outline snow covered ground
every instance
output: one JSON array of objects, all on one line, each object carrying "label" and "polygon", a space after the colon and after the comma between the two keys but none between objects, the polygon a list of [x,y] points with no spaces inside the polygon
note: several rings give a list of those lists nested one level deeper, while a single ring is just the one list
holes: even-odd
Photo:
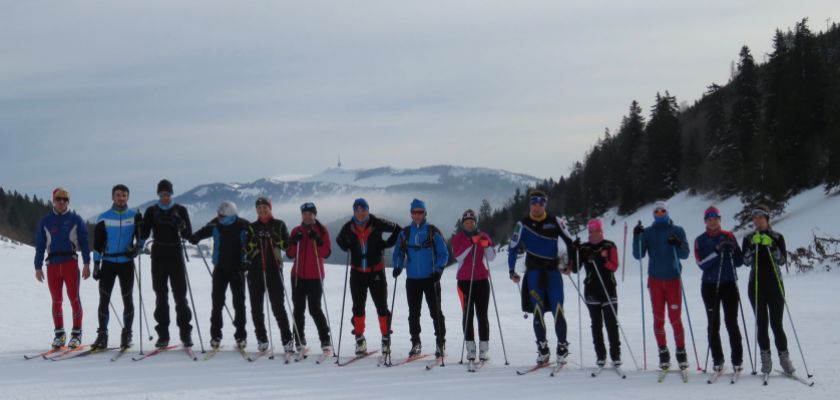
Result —
[{"label": "snow covered ground", "polygon": [[[573,362],[558,377],[550,378],[546,369],[520,378],[514,370],[531,365],[535,355],[531,319],[524,320],[519,309],[517,288],[507,278],[504,256],[492,265],[510,366],[505,365],[492,307],[491,363],[476,374],[467,373],[459,363],[461,340],[460,316],[453,271],[448,271],[442,279],[449,354],[447,367],[424,371],[422,361],[393,368],[377,368],[373,357],[345,367],[315,364],[313,358],[297,364],[285,365],[278,360],[249,363],[228,350],[209,361],[193,362],[177,351],[134,363],[128,356],[112,364],[104,354],[58,362],[38,360],[25,361],[22,356],[47,348],[53,334],[47,286],[34,281],[32,248],[4,242],[0,246],[0,261],[7,272],[0,284],[0,366],[0,398],[119,398],[123,399],[220,398],[386,398],[426,399],[430,397],[529,398],[561,397],[691,399],[753,397],[772,399],[810,398],[819,399],[836,398],[840,385],[837,362],[840,325],[840,309],[831,298],[840,283],[838,271],[785,275],[791,309],[811,372],[815,374],[816,385],[812,389],[787,378],[773,377],[769,387],[762,387],[758,378],[745,373],[737,386],[723,380],[708,386],[704,375],[692,370],[689,384],[682,384],[675,374],[659,385],[654,370],[656,355],[648,300],[645,294],[648,371],[636,371],[628,347],[632,349],[639,364],[643,363],[639,276],[639,264],[628,257],[625,281],[619,283],[620,319],[629,338],[623,349],[627,381],[607,372],[595,379],[588,376],[594,360],[587,314],[582,318],[583,336],[578,336],[579,316],[575,290],[566,282],[566,309]],[[836,235],[840,198],[825,198],[819,191],[808,191],[790,203],[787,215],[774,226],[786,235],[790,247],[805,245],[813,228]],[[706,353],[705,316],[699,294],[699,271],[691,259],[684,264],[688,303],[701,364]],[[712,201],[682,194],[671,200],[672,214],[692,238],[702,231],[702,212]],[[210,281],[200,258],[189,264],[200,325],[206,342],[209,325]],[[394,360],[402,359],[409,349],[403,276],[398,286],[394,324]],[[329,265],[326,280],[329,311],[334,331],[338,330],[344,274],[344,265]],[[85,343],[95,338],[97,290],[94,280],[82,283],[82,301],[85,308]],[[148,258],[143,257],[143,293],[147,311],[153,311]],[[423,337],[427,352],[432,349],[433,337],[428,314],[423,314]],[[608,236],[621,244],[622,218],[611,227],[607,218]],[[791,350],[800,372],[804,372],[791,329],[787,328]],[[352,351],[352,340],[346,323],[341,352],[346,356]],[[741,206],[733,199],[717,204],[727,216]],[[637,220],[650,221],[649,207],[627,218],[631,226]],[[369,348],[379,348],[376,328],[368,331]],[[232,330],[225,315],[225,345],[232,346]],[[748,337],[753,344],[753,317],[747,310]],[[117,321],[111,316],[112,345],[116,345]],[[373,306],[368,303],[369,327],[375,327]],[[310,340],[316,336],[310,319],[306,327]],[[249,322],[250,350],[254,350],[253,330]],[[135,322],[135,345],[142,337]],[[741,269],[740,278],[745,282],[748,271]],[[113,304],[121,311],[120,301],[115,295]],[[694,368],[695,356],[689,347],[690,359]],[[69,318],[69,306],[65,303],[65,315]],[[585,370],[578,365],[581,354]]]}]

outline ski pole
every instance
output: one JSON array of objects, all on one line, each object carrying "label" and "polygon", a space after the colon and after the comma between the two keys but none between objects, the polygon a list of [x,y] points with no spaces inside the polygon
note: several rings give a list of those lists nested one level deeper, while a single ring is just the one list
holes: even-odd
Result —
[{"label": "ski pole", "polygon": [[346,299],[347,288],[349,275],[350,265],[350,254],[348,251],[347,255],[347,259],[346,263],[344,285],[342,303],[342,308],[340,321],[339,338],[338,345],[336,353],[336,364],[338,364],[340,359],[340,354],[342,339],[343,327],[345,311]]},{"label": "ski pole", "polygon": [[[644,274],[643,263],[642,242],[640,237],[638,245],[639,260],[640,272],[640,297],[642,325],[643,339],[643,362],[644,370],[647,370],[647,356],[646,345],[647,341],[646,330],[644,298]],[[639,227],[643,224],[639,221]],[[634,243],[635,241],[635,235],[634,237]]]},{"label": "ski pole", "polygon": [[[436,348],[438,343],[443,344],[443,339],[437,336],[437,334],[442,334],[443,326],[441,323],[440,318],[442,314],[442,301],[441,296],[442,292],[439,281],[433,283],[433,291],[435,295],[436,314],[435,318],[436,332]],[[441,356],[440,359],[441,361],[440,366],[445,368],[445,353],[441,345],[440,351]],[[436,257],[434,247],[432,249],[432,265],[433,271],[436,264]],[[408,255],[406,252],[406,267],[408,260]],[[443,270],[440,271],[442,276]],[[433,242],[434,238],[432,238]]]},{"label": "ski pole", "polygon": [[[578,296],[578,305],[579,339],[579,355],[580,369],[584,369],[583,362],[583,349],[582,326],[582,296]],[[579,265],[580,255],[578,246],[575,246],[575,258],[576,268]],[[580,281],[580,272],[577,275],[577,287],[579,288],[581,284]],[[575,238],[579,241],[578,237]]]},{"label": "ski pole", "polygon": [[488,275],[488,279],[490,284],[491,292],[493,300],[495,313],[497,318],[497,324],[499,328],[500,339],[502,346],[505,363],[505,365],[509,365],[504,339],[502,331],[502,327],[497,304],[496,299],[493,282],[492,276],[489,265],[490,266],[486,253],[484,254],[485,266],[487,269]]},{"label": "ski pole", "polygon": [[677,249],[674,246],[673,250],[674,258],[674,267],[677,271],[679,275],[679,281],[680,287],[682,294],[683,299],[684,307],[688,321],[692,344],[698,371],[704,370],[700,367],[699,356],[697,350],[690,313],[687,301],[687,298],[684,287],[681,274],[681,270],[678,266],[679,266]]},{"label": "ski pole", "polygon": [[461,359],[459,364],[463,364],[465,349],[467,330],[468,321],[471,321],[473,319],[471,306],[471,300],[473,284],[474,280],[475,268],[476,254],[477,248],[474,243],[472,246],[472,268],[470,276],[470,283],[469,285],[466,306],[463,311],[464,313],[463,330],[464,334],[464,338],[462,342],[462,346]]},{"label": "ski pole", "polygon": [[[213,272],[211,270],[204,254],[204,253],[200,247],[197,247],[198,252],[200,255],[202,259],[207,271],[210,276],[212,281],[213,276]],[[226,303],[224,304],[223,304],[228,316],[233,324],[234,319]]]},{"label": "ski pole", "polygon": [[[392,327],[393,315],[395,308],[395,300],[397,291],[398,281],[398,276],[394,278],[394,286],[392,298],[391,305],[388,318],[388,331],[389,339],[392,331]],[[383,361],[386,366],[392,366],[391,358],[391,354],[389,353],[382,355],[386,358]]]},{"label": "ski pole", "polygon": [[142,336],[143,326],[143,319],[145,319],[147,333],[149,337],[149,341],[153,341],[153,337],[149,329],[148,319],[143,300],[142,301],[141,269],[141,262],[142,254],[138,256],[138,267],[135,271],[136,278],[138,283],[138,289],[140,304],[140,317],[139,326],[140,333]]},{"label": "ski pole", "polygon": [[197,315],[196,310],[193,294],[191,289],[191,285],[188,272],[187,263],[189,260],[186,250],[186,245],[184,239],[180,237],[180,230],[178,233],[180,240],[182,249],[183,261],[183,266],[188,290],[193,312],[193,316],[195,317],[196,329],[198,333],[201,353],[205,353],[205,349],[203,343],[203,341],[199,324],[199,319]]},{"label": "ski pole", "polygon": [[271,247],[274,253],[275,263],[279,273],[281,288],[285,296],[285,300],[283,312],[286,312],[285,306],[286,307],[285,303],[288,303],[288,306],[291,311],[291,319],[294,339],[302,346],[303,342],[300,335],[300,331],[299,331],[294,318],[294,311],[293,304],[290,299],[288,291],[285,290],[283,267],[282,260],[279,253],[276,248]]},{"label": "ski pole", "polygon": [[772,264],[775,275],[782,297],[793,332],[796,340],[797,346],[801,356],[804,368],[809,379],[814,376],[810,373],[797,332],[788,303],[787,303],[785,291],[781,280],[778,268],[769,247],[766,247],[770,259]]},{"label": "ski pole", "polygon": [[756,243],[754,253],[755,260],[754,269],[754,296],[755,300],[753,305],[753,309],[755,318],[754,335],[754,353],[755,355],[753,369],[753,375],[757,375],[757,365],[759,357],[758,348],[758,342],[757,338],[758,332],[758,323],[757,306],[759,301],[758,292],[758,280],[759,276],[758,265],[758,245]]},{"label": "ski pole", "polygon": [[[741,299],[740,291],[738,281],[739,279],[737,271],[733,266],[733,270],[735,274],[735,285],[736,293],[738,298],[739,306],[744,332],[744,337],[746,341],[746,349],[748,353],[751,367],[753,365],[753,361],[752,350],[748,338],[749,336],[746,323],[743,306]],[[734,258],[730,252],[730,260],[734,267]],[[753,369],[753,375],[755,375],[755,371]]]},{"label": "ski pole", "polygon": [[317,244],[313,242],[316,261],[320,268],[318,268],[319,278],[321,286],[322,298],[324,305],[325,312],[327,320],[328,329],[330,334],[329,338],[330,342],[330,347],[333,348],[332,330],[331,325],[331,320],[328,309],[328,305],[324,281],[324,275],[321,270],[323,267],[323,262],[319,255]]},{"label": "ski pole", "polygon": [[604,281],[597,265],[592,261],[591,263],[595,271],[605,295],[608,301],[609,306],[615,318],[617,324],[626,343],[628,344],[627,347],[636,368],[638,370],[640,369],[626,335],[622,325],[619,320],[615,306],[612,297],[610,296]]}]

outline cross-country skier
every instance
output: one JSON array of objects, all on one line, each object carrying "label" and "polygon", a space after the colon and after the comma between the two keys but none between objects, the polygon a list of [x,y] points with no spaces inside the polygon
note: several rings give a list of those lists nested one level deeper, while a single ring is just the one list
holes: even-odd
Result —
[{"label": "cross-country skier", "polygon": [[222,312],[225,305],[225,294],[229,285],[231,293],[234,315],[233,324],[235,328],[234,338],[238,347],[242,350],[247,346],[245,293],[245,285],[242,267],[245,257],[244,249],[248,239],[247,235],[249,222],[237,216],[237,206],[229,201],[223,201],[218,208],[216,217],[192,235],[188,240],[196,246],[201,240],[213,237],[213,249],[212,260],[214,267],[212,274],[212,304],[210,321],[211,347],[215,349],[219,348],[221,344],[223,323]]},{"label": "cross-country skier", "polygon": [[682,319],[681,274],[682,268],[679,259],[687,259],[690,252],[684,229],[674,224],[669,216],[667,202],[657,201],[654,205],[654,223],[649,227],[645,228],[640,225],[633,230],[633,257],[638,260],[647,255],[649,259],[648,268],[648,283],[654,320],[654,333],[659,350],[660,368],[666,370],[670,368],[670,355],[667,345],[665,329],[665,313],[667,308],[669,319],[673,329],[676,346],[676,356],[680,369],[684,370],[688,368],[688,363]]},{"label": "cross-country skier", "polygon": [[[617,284],[614,274],[619,266],[618,252],[615,243],[604,238],[603,225],[602,220],[594,219],[587,222],[588,241],[579,246],[579,265],[585,269],[586,275],[584,282],[584,298],[590,315],[592,335],[596,354],[596,364],[600,367],[604,367],[606,363],[607,351],[604,341],[603,331],[605,326],[609,343],[609,355],[614,366],[618,368],[621,364],[620,334],[617,316],[613,313],[618,311]],[[574,272],[578,272],[579,268],[575,268]]]},{"label": "cross-country skier", "polygon": [[45,262],[47,263],[47,281],[52,300],[52,313],[54,325],[54,333],[53,348],[62,348],[66,342],[63,319],[62,291],[65,286],[72,309],[72,324],[71,338],[67,345],[71,348],[80,347],[82,338],[82,323],[83,311],[79,295],[80,277],[78,262],[78,252],[81,251],[84,265],[81,276],[86,280],[90,275],[90,253],[86,223],[80,216],[69,210],[70,193],[62,188],[57,188],[52,192],[53,210],[40,220],[36,233],[36,251],[34,260],[35,277],[38,282],[43,282],[45,278],[42,268]]},{"label": "cross-country skier", "polygon": [[534,313],[533,325],[538,351],[537,364],[544,364],[550,362],[550,352],[546,335],[545,313],[554,314],[554,328],[557,339],[557,364],[565,364],[568,355],[567,326],[563,309],[564,299],[562,273],[569,274],[568,265],[561,265],[558,242],[563,240],[569,259],[569,266],[574,264],[575,246],[563,220],[546,211],[548,196],[540,190],[534,190],[529,195],[529,215],[518,222],[511,237],[508,261],[510,279],[517,283],[522,279],[515,271],[517,255],[522,252],[526,253],[525,262],[526,270],[522,290],[522,301],[523,311]]},{"label": "cross-country skier", "polygon": [[142,215],[139,210],[128,209],[129,189],[120,183],[112,188],[112,207],[98,216],[94,232],[94,264],[93,278],[99,281],[99,290],[100,296],[98,312],[99,320],[98,336],[91,347],[95,349],[106,349],[108,345],[108,328],[110,299],[116,281],[118,278],[123,304],[123,327],[120,338],[120,349],[128,349],[132,344],[132,328],[134,312],[133,291],[135,276],[134,259],[137,255]]},{"label": "cross-country skier", "polygon": [[400,275],[403,269],[407,269],[406,288],[406,295],[409,311],[408,321],[411,340],[411,349],[408,356],[416,356],[421,354],[421,344],[420,335],[421,329],[420,316],[423,299],[425,298],[433,324],[436,341],[435,358],[445,358],[445,320],[441,307],[441,293],[440,280],[449,256],[446,242],[438,228],[427,222],[427,211],[425,203],[417,198],[411,202],[410,209],[412,223],[400,231],[398,238],[399,248],[393,254],[393,274],[394,278]]},{"label": "cross-country skier", "polygon": [[787,263],[787,252],[783,235],[773,230],[770,224],[770,209],[765,206],[758,206],[752,212],[752,220],[756,231],[745,236],[742,243],[744,255],[744,265],[752,268],[749,281],[749,298],[756,314],[757,330],[757,341],[760,351],[762,374],[769,374],[772,370],[772,364],[768,326],[773,330],[780,363],[785,373],[794,374],[795,368],[789,354],[783,323],[785,300],[784,286],[779,268]]},{"label": "cross-country skier", "polygon": [[702,279],[701,292],[707,313],[709,346],[712,356],[714,372],[723,371],[724,357],[720,335],[721,305],[723,309],[725,324],[729,337],[732,365],[736,372],[742,370],[743,354],[742,339],[738,323],[738,313],[740,297],[736,281],[737,277],[735,268],[743,264],[743,255],[735,237],[732,233],[721,228],[720,210],[710,206],[704,213],[706,230],[694,240],[694,252],[698,265],[703,272]]},{"label": "cross-country skier", "polygon": [[257,220],[252,223],[248,229],[248,241],[246,247],[246,266],[252,318],[258,343],[258,349],[261,353],[269,349],[269,339],[267,335],[263,310],[264,297],[267,289],[271,309],[280,330],[284,351],[288,357],[295,353],[295,346],[287,312],[284,305],[285,289],[282,267],[283,267],[282,252],[287,249],[289,241],[289,234],[285,223],[281,220],[274,218],[272,214],[272,205],[270,199],[260,196],[256,201]]},{"label": "cross-country skier", "polygon": [[[479,360],[484,361],[488,359],[490,329],[488,313],[491,290],[489,282],[489,270],[484,258],[492,262],[496,255],[491,237],[478,229],[476,215],[473,210],[466,210],[461,217],[461,227],[451,240],[453,252],[458,263],[457,282],[457,287],[462,306],[463,313],[462,326],[464,330],[468,361],[474,361],[477,355]],[[478,354],[476,354],[476,345],[473,318],[478,319]]]},{"label": "cross-country skier", "polygon": [[323,260],[331,255],[331,244],[328,229],[317,220],[317,209],[314,203],[307,202],[300,207],[302,220],[300,225],[292,229],[290,236],[290,244],[286,252],[287,256],[295,260],[291,273],[292,299],[298,351],[304,351],[306,344],[304,328],[305,320],[305,312],[308,304],[309,312],[316,326],[322,351],[324,354],[332,352],[329,325],[322,309],[321,302],[323,295],[325,273]]},{"label": "cross-country skier", "polygon": [[[369,291],[377,311],[379,327],[382,338],[382,356],[390,354],[391,335],[389,323],[390,315],[387,297],[388,293],[383,256],[385,250],[394,246],[401,228],[396,224],[371,214],[368,202],[362,198],[354,200],[353,209],[354,216],[342,228],[336,238],[336,244],[344,251],[350,253],[350,288],[352,300],[352,322],[356,343],[356,355],[367,354],[367,345],[365,337],[365,304]],[[382,238],[385,233],[389,235],[387,239]]]},{"label": "cross-country skier", "polygon": [[145,242],[152,234],[154,239],[151,251],[151,271],[156,300],[154,315],[157,325],[155,329],[158,335],[155,347],[160,348],[168,347],[170,339],[169,331],[170,311],[168,299],[170,285],[175,304],[176,320],[179,330],[179,334],[183,347],[188,348],[192,347],[192,315],[187,298],[186,266],[183,251],[183,241],[192,233],[192,229],[187,209],[173,201],[173,184],[164,178],[157,185],[158,202],[145,210],[141,235],[141,248],[144,248]]}]

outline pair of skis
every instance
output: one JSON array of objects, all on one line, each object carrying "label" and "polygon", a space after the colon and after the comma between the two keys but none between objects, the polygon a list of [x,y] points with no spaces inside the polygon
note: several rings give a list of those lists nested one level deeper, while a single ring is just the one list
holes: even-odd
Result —
[{"label": "pair of skis", "polygon": [[688,375],[688,368],[682,368],[678,370],[661,369],[658,374],[657,383],[663,383],[669,373],[679,373],[681,377],[683,383],[688,383],[689,376]]},{"label": "pair of skis", "polygon": [[[430,354],[423,354],[419,355],[411,356],[403,360],[396,363],[387,363],[387,358],[381,357],[378,361],[377,366],[385,366],[392,367],[404,365],[416,361],[424,359],[432,355]],[[377,349],[360,354],[358,354],[346,361],[337,363],[337,365],[341,367],[349,365],[366,358],[379,353],[381,351]],[[436,359],[426,364],[425,369],[430,370],[438,366],[443,366],[443,358],[434,358]]]},{"label": "pair of skis", "polygon": [[[807,379],[798,374],[794,373],[787,373],[780,370],[776,370],[777,373],[784,377],[792,379],[809,387],[814,387],[815,382],[809,378]],[[770,376],[770,373],[763,373],[763,385],[767,387]]]},{"label": "pair of skis", "polygon": [[590,376],[594,378],[600,376],[603,371],[608,369],[613,371],[622,379],[626,379],[627,377],[623,370],[622,370],[620,366],[607,367],[605,366],[600,366],[596,368],[596,370],[592,372]]}]

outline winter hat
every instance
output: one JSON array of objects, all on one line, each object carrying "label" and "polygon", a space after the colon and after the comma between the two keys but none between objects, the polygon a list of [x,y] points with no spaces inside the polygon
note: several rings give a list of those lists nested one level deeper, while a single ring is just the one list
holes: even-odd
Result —
[{"label": "winter hat", "polygon": [[353,206],[353,208],[354,212],[357,208],[362,207],[365,211],[369,211],[369,205],[367,201],[363,198],[358,198],[354,201]]},{"label": "winter hat", "polygon": [[751,211],[751,215],[753,218],[758,217],[760,216],[765,218],[769,223],[770,215],[770,210],[768,206],[764,205],[758,205]]},{"label": "winter hat", "polygon": [[66,198],[69,202],[70,196],[69,192],[65,189],[61,187],[59,187],[54,189],[52,193],[52,197],[53,201],[57,198]]},{"label": "winter hat", "polygon": [[225,217],[236,216],[238,211],[236,206],[233,202],[227,201],[223,201],[218,208],[218,214]]},{"label": "winter hat", "polygon": [[272,208],[272,204],[270,199],[266,197],[262,196],[261,196],[256,199],[255,203],[255,207],[258,207],[262,205],[268,206],[269,210],[270,209]]},{"label": "winter hat", "polygon": [[317,209],[314,203],[310,202],[306,202],[300,206],[301,213],[306,212],[310,212],[316,215],[317,215]]},{"label": "winter hat", "polygon": [[477,219],[475,213],[472,209],[469,209],[463,212],[461,219],[462,223],[466,221],[467,220],[471,220],[477,223]]},{"label": "winter hat", "polygon": [[426,210],[426,206],[424,202],[421,200],[415,198],[411,203],[410,210],[420,209],[425,210]]},{"label": "winter hat", "polygon": [[668,203],[665,201],[659,200],[661,201],[656,201],[654,204],[654,211],[658,209],[662,209],[666,211],[666,214],[669,210],[668,209]]},{"label": "winter hat", "polygon": [[593,219],[588,222],[587,227],[589,231],[603,231],[603,224],[601,220],[599,219]]},{"label": "winter hat", "polygon": [[712,206],[711,206],[705,210],[704,215],[704,220],[707,220],[713,218],[720,218],[720,212],[716,207]]},{"label": "winter hat", "polygon": [[163,179],[158,183],[157,188],[157,193],[160,193],[165,192],[170,194],[170,195],[174,194],[173,187],[172,183],[168,180],[167,179]]}]

